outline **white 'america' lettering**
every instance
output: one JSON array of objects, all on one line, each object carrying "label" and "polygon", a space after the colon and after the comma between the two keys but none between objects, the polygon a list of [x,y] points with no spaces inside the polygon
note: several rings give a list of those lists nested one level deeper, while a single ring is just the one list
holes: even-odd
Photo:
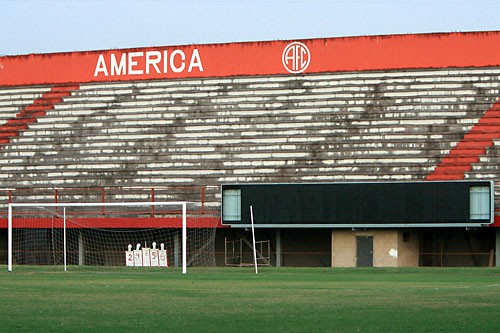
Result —
[{"label": "white 'america' lettering", "polygon": [[[194,49],[188,58],[186,52],[179,49],[174,49],[170,54],[167,50],[159,51],[133,52],[117,54],[111,52],[107,58],[105,54],[100,54],[97,61],[93,77],[104,76],[141,75],[154,73],[161,74],[165,74],[171,71],[175,73],[183,73],[187,67],[187,72],[190,73],[196,70],[200,72],[204,71],[201,58],[198,49]],[[187,60],[189,57],[189,63]]]}]

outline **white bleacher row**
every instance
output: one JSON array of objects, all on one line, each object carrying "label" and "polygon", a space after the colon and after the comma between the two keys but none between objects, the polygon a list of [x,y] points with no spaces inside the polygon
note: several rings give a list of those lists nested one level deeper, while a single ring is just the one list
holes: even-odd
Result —
[{"label": "white bleacher row", "polygon": [[495,81],[500,77],[500,70],[496,68],[468,68],[463,69],[428,70],[416,71],[355,72],[324,74],[307,74],[307,81],[303,81],[304,77],[299,75],[294,76],[244,77],[183,80],[169,80],[134,82],[106,83],[82,86],[79,92],[75,96],[82,94],[103,95],[114,95],[131,93],[133,89],[152,89],[152,93],[173,91],[178,92],[184,92],[192,90],[200,91],[215,90],[227,90],[234,94],[238,94],[237,90],[244,90],[240,85],[245,85],[250,94],[255,90],[282,88],[283,82],[290,84],[296,83],[300,86],[336,86],[347,87],[353,85],[359,86],[365,91],[369,85],[388,84],[395,90],[402,90],[413,89],[415,84],[422,85],[422,89],[433,89],[436,84],[449,84],[452,89],[467,83],[473,84],[474,88],[481,88],[496,87]]},{"label": "white bleacher row", "polygon": [[274,95],[279,97],[288,94],[300,94],[304,96],[311,93],[316,95],[323,93],[333,94],[346,93],[343,97],[359,98],[368,92],[385,93],[387,97],[393,97],[411,95],[408,91],[418,90],[420,96],[437,94],[448,91],[452,92],[461,89],[474,93],[478,89],[498,89],[498,79],[500,72],[496,69],[483,69],[449,70],[432,70],[420,72],[413,71],[392,73],[386,72],[321,74],[302,76],[239,77],[222,79],[171,80],[96,84],[83,86],[71,97],[77,101],[85,101],[87,96],[91,96],[96,101],[108,101],[130,95],[139,100],[143,98],[150,99],[149,95],[153,95],[157,98],[184,98],[192,92],[197,99],[220,95],[231,97],[243,96],[247,98],[257,95],[264,96]]},{"label": "white bleacher row", "polygon": [[[89,124],[103,122],[110,118],[118,120],[129,120],[134,125],[133,121],[169,119],[171,120],[182,119],[186,124],[227,123],[239,122],[245,118],[261,116],[262,117],[287,117],[291,119],[304,120],[323,118],[335,118],[341,120],[358,118],[357,113],[366,111],[363,106],[344,107],[320,106],[312,103],[305,107],[285,108],[283,104],[276,105],[268,102],[263,108],[253,109],[249,106],[240,105],[238,109],[225,109],[224,106],[213,104],[219,117],[215,119],[206,113],[206,109],[202,106],[197,109],[196,117],[185,119],[187,115],[192,114],[193,107],[184,107],[161,105],[142,107],[130,107],[126,108],[115,105],[110,107],[102,106],[84,109],[74,109],[70,112],[62,111],[57,104],[49,119],[44,117],[38,120],[38,128],[47,128],[65,126],[66,122],[78,121],[79,117],[89,116]],[[376,109],[384,110],[383,118],[369,121],[390,121],[394,123],[394,119],[404,122],[416,120],[425,121],[429,118],[465,117],[474,103],[454,105],[452,109],[449,104],[426,104],[426,109],[420,104],[416,106],[396,106],[392,105],[372,107],[372,112],[383,112]],[[477,105],[482,111],[491,104],[491,97],[488,102]],[[307,114],[312,106],[314,108],[315,114]],[[462,121],[467,122],[466,117]],[[58,114],[62,117],[57,119]]]},{"label": "white bleacher row", "polygon": [[48,86],[41,86],[35,87],[31,86],[29,87],[10,87],[0,88],[0,101],[14,101],[23,100],[33,100],[52,89]]},{"label": "white bleacher row", "polygon": [[[222,94],[228,103],[253,102],[265,101],[274,96],[276,101],[289,100],[290,96],[301,96],[294,99],[301,100],[317,99],[319,94],[340,99],[356,99],[371,98],[373,94],[373,90],[365,86],[361,87],[357,87],[353,86],[349,87],[341,86],[342,87],[323,88],[308,88],[263,90],[259,92],[259,95],[253,90],[244,89],[235,91],[219,90],[210,91],[190,90],[184,92],[158,93],[159,88],[152,88],[140,89],[141,94],[134,97],[135,101],[140,101],[144,99],[151,100],[151,96],[158,100],[183,98],[187,95],[194,99],[205,98],[213,102],[212,98],[219,98]],[[473,89],[455,89],[456,84],[437,84],[427,85],[412,85],[414,89],[422,89],[419,91],[399,90],[393,91],[388,88],[397,89],[397,87],[385,87],[383,92],[379,94],[386,98],[400,98],[443,96],[447,95],[452,96],[458,94],[465,97],[477,95]],[[127,96],[138,92],[131,89],[120,92],[123,94],[112,94],[112,90],[107,94],[92,95],[81,91],[71,98],[75,102],[85,102],[90,95],[97,102],[110,102],[119,101],[121,97]],[[498,91],[498,87],[492,87],[487,89]]]},{"label": "white bleacher row", "polygon": [[[105,102],[92,101],[92,106],[87,103],[61,104],[56,106],[56,110],[62,114],[70,108],[75,115],[83,113],[102,111],[114,107],[119,108],[124,112],[135,112],[136,109],[153,112],[168,108],[170,112],[177,112],[185,110],[191,110],[194,106],[201,112],[225,110],[221,115],[231,116],[247,115],[251,109],[251,115],[255,113],[270,113],[270,110],[278,110],[289,109],[290,113],[296,113],[295,109],[308,108],[330,108],[330,111],[342,112],[349,108],[349,112],[361,111],[364,106],[371,105],[380,111],[395,111],[401,108],[406,109],[415,108],[415,110],[422,110],[414,107],[422,103],[431,104],[434,110],[440,109],[444,106],[452,104],[457,108],[470,108],[471,104],[477,104],[479,108],[484,106],[485,102],[476,95],[462,96],[454,96],[414,97],[410,99],[390,99],[375,95],[370,98],[348,98],[338,97],[333,94],[312,95],[313,99],[302,98],[300,94],[265,100],[263,97],[247,98],[243,101],[241,97],[237,100],[223,97],[204,100],[204,104],[200,106],[200,101],[190,96],[185,99],[172,99],[166,98],[121,101]],[[484,96],[498,95],[498,90],[492,90]],[[384,104],[391,104],[389,109],[382,108]],[[66,101],[71,103],[71,98]],[[444,111],[450,109],[445,107]]]},{"label": "white bleacher row", "polygon": [[[0,151],[0,178],[6,186],[35,187],[108,186],[156,186],[172,184],[218,185],[227,182],[415,180],[424,178],[499,97],[500,69],[471,69],[321,74],[299,76],[247,77],[92,84],[84,85],[34,124]],[[212,200],[218,196],[213,192]]]},{"label": "white bleacher row", "polygon": [[[331,121],[331,116],[324,117],[310,116],[282,117],[262,118],[250,123],[256,117],[237,118],[230,121],[222,117],[220,122],[209,121],[203,122],[199,119],[192,119],[186,120],[183,129],[185,133],[172,133],[171,138],[179,139],[195,137],[200,140],[201,136],[212,138],[219,137],[227,137],[227,133],[231,131],[239,131],[240,136],[244,137],[262,135],[272,131],[272,135],[288,135],[291,131],[297,134],[310,129],[317,130],[313,135],[321,134],[352,135],[350,129],[356,127],[359,133],[369,134],[374,133],[408,133],[408,126],[432,126],[436,128],[440,127],[462,129],[468,129],[476,123],[476,119],[457,119],[456,124],[448,124],[447,118],[427,119],[405,119],[391,120],[379,119],[372,120],[358,119],[347,122],[341,120]],[[155,125],[148,129],[159,134],[168,133],[167,127],[178,127],[179,123],[174,119],[157,119],[149,115],[139,120],[130,120],[119,117],[96,117],[76,130],[72,119],[66,122],[50,123],[47,119],[31,126],[31,131],[25,133],[26,139],[30,136],[77,135],[79,130],[84,133],[94,129],[95,135],[90,139],[94,139],[100,135],[120,135],[135,136],[136,133],[147,132],[142,126]],[[115,124],[120,122],[120,127],[109,127],[105,124]],[[341,127],[348,123],[350,127]],[[191,120],[197,124],[190,124]],[[212,132],[215,128],[219,132]],[[147,135],[142,139],[147,139]]]},{"label": "white bleacher row", "polygon": [[[57,151],[49,149],[53,147],[49,144],[40,145],[39,150],[45,149],[46,151],[42,158],[32,151],[13,152],[7,155],[11,165],[4,165],[3,170],[10,172],[3,178],[8,178],[9,174],[18,172],[22,173],[27,170],[48,170],[65,168],[71,170],[79,169],[80,165],[74,163],[77,154],[79,163],[88,163],[94,168],[101,162],[137,164],[147,164],[147,168],[178,168],[196,170],[202,161],[221,161],[222,165],[228,168],[251,167],[258,166],[275,167],[290,166],[306,162],[291,160],[285,160],[284,157],[308,157],[304,152],[316,147],[311,144],[287,144],[271,143],[252,145],[252,151],[246,146],[241,145],[232,149],[231,159],[227,159],[229,154],[219,151],[214,146],[190,147],[168,147],[160,146],[143,149],[139,155],[139,150],[132,147],[116,147],[100,148],[101,143],[95,143],[93,148],[72,147],[68,145]],[[399,143],[385,143],[376,146],[370,143],[350,144],[321,144],[317,147],[322,151],[314,158],[307,159],[307,161],[319,160],[320,165],[341,165],[356,159],[358,164],[374,163],[379,158],[381,162],[389,155],[403,163],[415,163],[414,157],[422,156],[421,152],[424,148],[429,156],[436,156],[445,155],[449,150],[449,146],[427,148],[425,142],[411,144]],[[30,165],[19,168],[17,164],[22,164],[27,158],[31,161]],[[56,158],[58,165],[47,165]],[[361,159],[367,156],[369,150],[371,159]],[[175,161],[169,160],[173,155],[177,156]],[[84,155],[80,154],[84,150]]]},{"label": "white bleacher row", "polygon": [[[198,105],[201,98],[209,107],[211,103],[234,105],[241,108],[245,106],[254,107],[258,105],[278,108],[292,104],[296,106],[315,106],[314,102],[324,99],[328,100],[327,105],[340,107],[366,104],[376,99],[380,100],[391,99],[395,105],[408,104],[414,105],[419,102],[432,102],[439,96],[438,103],[453,103],[460,101],[467,103],[473,102],[478,94],[477,90],[470,89],[464,90],[450,89],[444,90],[436,87],[431,91],[424,87],[416,91],[402,91],[394,92],[386,91],[382,92],[373,90],[362,93],[349,91],[348,87],[332,89],[291,89],[271,90],[272,95],[267,91],[263,91],[258,95],[254,90],[239,91],[237,97],[225,91],[219,92],[201,93],[197,90],[174,94],[149,93],[146,89],[135,92],[131,89],[129,94],[123,95],[113,95],[111,90],[107,95],[97,97],[81,94],[77,97],[70,97],[72,104],[63,105],[58,109],[73,108],[85,108],[88,97],[92,97],[94,108],[107,107],[111,103],[118,104],[123,107],[162,106],[167,105],[171,106],[192,105]],[[488,95],[498,95],[499,87],[495,86],[487,89],[482,89],[481,93]],[[248,91],[250,94],[243,94]],[[340,89],[342,91],[334,91]]]}]

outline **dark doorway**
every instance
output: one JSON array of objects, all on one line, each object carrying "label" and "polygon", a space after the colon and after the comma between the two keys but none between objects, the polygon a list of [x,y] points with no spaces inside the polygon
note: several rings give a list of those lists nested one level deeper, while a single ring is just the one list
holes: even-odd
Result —
[{"label": "dark doorway", "polygon": [[357,257],[356,267],[373,267],[373,236],[356,236],[357,242],[357,254],[356,259]]},{"label": "dark doorway", "polygon": [[426,230],[422,232],[420,247],[420,266],[443,267],[484,267],[493,266],[494,262],[495,238],[495,228],[483,228],[475,230],[470,230],[459,228],[449,228],[445,229],[438,229]]}]

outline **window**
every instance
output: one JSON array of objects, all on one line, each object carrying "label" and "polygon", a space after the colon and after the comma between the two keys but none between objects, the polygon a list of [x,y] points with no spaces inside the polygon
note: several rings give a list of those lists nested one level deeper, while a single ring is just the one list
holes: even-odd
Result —
[{"label": "window", "polygon": [[227,189],[223,191],[222,198],[222,209],[223,221],[241,221],[241,189]]},{"label": "window", "polygon": [[490,219],[490,188],[483,186],[471,186],[470,189],[470,220],[477,220]]}]

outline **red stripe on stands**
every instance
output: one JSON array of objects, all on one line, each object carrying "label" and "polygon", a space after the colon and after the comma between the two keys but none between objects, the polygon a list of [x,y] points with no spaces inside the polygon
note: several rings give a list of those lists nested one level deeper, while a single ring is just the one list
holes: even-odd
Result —
[{"label": "red stripe on stands", "polygon": [[479,162],[479,157],[485,154],[487,148],[493,145],[493,139],[500,139],[500,98],[491,107],[462,139],[458,143],[440,163],[431,174],[427,176],[426,180],[464,180],[466,172],[472,171],[472,164]]},{"label": "red stripe on stands", "polygon": [[0,149],[2,144],[4,145],[10,143],[11,139],[20,135],[20,132],[28,128],[30,124],[35,123],[38,117],[45,116],[47,110],[53,109],[55,104],[62,102],[64,97],[70,96],[72,91],[79,89],[79,85],[72,85],[68,86],[58,86],[52,87],[50,91],[45,93],[38,99],[34,100],[32,104],[24,108],[14,117],[10,119],[4,124],[0,126]]}]

